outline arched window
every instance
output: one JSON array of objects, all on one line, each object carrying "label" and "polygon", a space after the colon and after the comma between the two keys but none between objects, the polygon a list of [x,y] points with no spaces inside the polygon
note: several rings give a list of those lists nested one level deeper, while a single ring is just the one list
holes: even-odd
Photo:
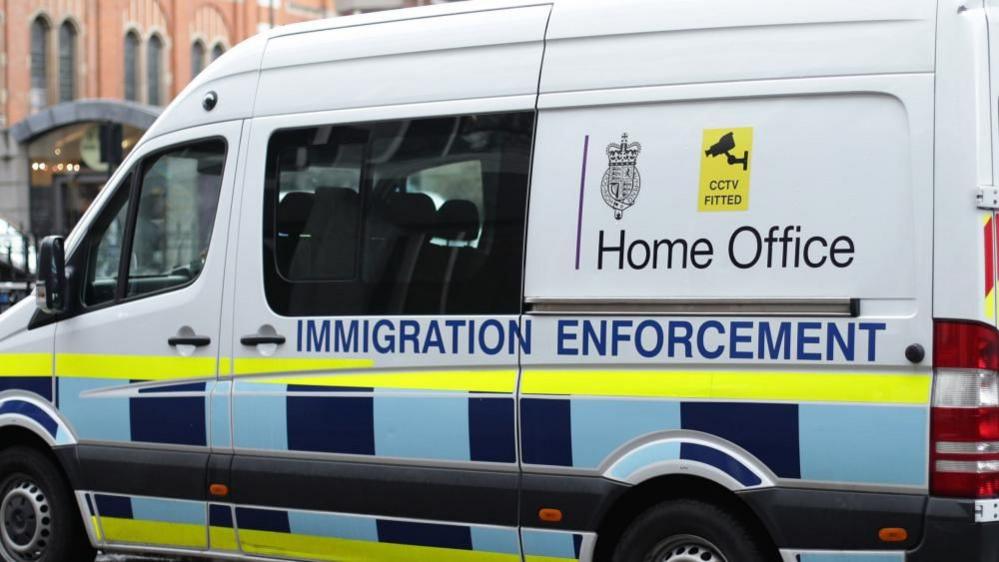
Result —
[{"label": "arched window", "polygon": [[219,58],[226,50],[222,43],[216,43],[212,50],[211,56],[211,60],[213,61]]},{"label": "arched window", "polygon": [[191,47],[191,75],[192,79],[198,75],[203,69],[205,65],[205,57],[206,51],[204,43],[200,40],[196,40]]},{"label": "arched window", "polygon": [[59,100],[63,102],[75,99],[76,93],[77,33],[75,27],[67,20],[60,26],[59,33]]},{"label": "arched window", "polygon": [[49,91],[48,86],[49,82],[48,65],[50,24],[40,15],[32,22],[31,31],[31,52],[30,63],[31,85],[30,98],[32,109],[36,110],[45,107],[49,101]]},{"label": "arched window", "polygon": [[125,99],[132,101],[138,101],[138,70],[137,66],[138,60],[139,38],[137,34],[133,31],[129,31],[125,36],[124,47],[124,81]]},{"label": "arched window", "polygon": [[163,53],[163,41],[159,36],[154,34],[149,38],[147,46],[147,59],[146,64],[147,86],[147,103],[151,105],[162,105],[162,83],[161,81]]}]

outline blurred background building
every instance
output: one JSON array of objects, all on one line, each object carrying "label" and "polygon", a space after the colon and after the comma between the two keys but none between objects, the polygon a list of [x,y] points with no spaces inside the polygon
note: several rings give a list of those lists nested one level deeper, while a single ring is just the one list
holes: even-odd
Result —
[{"label": "blurred background building", "polygon": [[321,18],[443,2],[450,0],[0,0],[0,311],[27,292],[27,281],[34,268],[34,245],[46,234],[66,234],[74,226],[114,169],[169,102],[201,70],[240,41],[274,26]]}]

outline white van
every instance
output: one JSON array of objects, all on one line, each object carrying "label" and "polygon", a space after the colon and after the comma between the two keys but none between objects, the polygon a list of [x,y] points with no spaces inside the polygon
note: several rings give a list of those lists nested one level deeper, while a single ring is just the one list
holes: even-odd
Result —
[{"label": "white van", "polygon": [[90,560],[95,549],[248,560],[532,562],[942,562],[999,560],[999,331],[996,326],[997,116],[999,0],[713,0],[493,0],[343,18],[277,29],[238,46],[197,77],[146,134],[68,239],[47,238],[40,250],[38,305],[24,301],[0,317],[0,549],[5,562]]}]

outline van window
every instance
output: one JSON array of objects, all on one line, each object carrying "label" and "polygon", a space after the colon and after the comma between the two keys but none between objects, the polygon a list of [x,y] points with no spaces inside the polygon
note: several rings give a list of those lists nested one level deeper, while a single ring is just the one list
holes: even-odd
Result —
[{"label": "van window", "polygon": [[216,214],[225,155],[225,144],[221,141],[209,141],[159,154],[144,163],[139,196],[127,290],[128,297],[159,291],[190,282],[199,275],[204,266]]},{"label": "van window", "polygon": [[96,306],[114,300],[119,275],[120,259],[125,239],[131,186],[134,177],[130,174],[119,186],[117,190],[93,224],[88,237],[89,254],[83,293],[83,303],[88,306]]},{"label": "van window", "polygon": [[524,222],[534,116],[532,112],[404,120],[277,131],[269,141],[265,198],[264,245],[266,295],[275,312],[288,316],[404,314],[510,314],[520,312]]},{"label": "van window", "polygon": [[[216,214],[227,146],[223,140],[207,140],[172,148],[149,156],[137,166],[139,181],[133,181],[135,173],[129,175],[91,226],[85,242],[85,258],[82,302],[87,308],[115,301],[118,297],[133,298],[184,285],[197,278],[204,266]],[[128,284],[119,288],[122,255],[129,255],[125,277]]]}]

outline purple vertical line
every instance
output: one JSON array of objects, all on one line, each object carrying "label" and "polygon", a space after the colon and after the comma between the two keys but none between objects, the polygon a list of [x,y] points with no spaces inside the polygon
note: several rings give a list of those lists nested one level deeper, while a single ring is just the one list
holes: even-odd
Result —
[{"label": "purple vertical line", "polygon": [[581,239],[583,208],[588,153],[589,135],[585,135],[581,176],[578,208],[577,225],[577,232],[575,254],[575,269],[580,270]]}]

